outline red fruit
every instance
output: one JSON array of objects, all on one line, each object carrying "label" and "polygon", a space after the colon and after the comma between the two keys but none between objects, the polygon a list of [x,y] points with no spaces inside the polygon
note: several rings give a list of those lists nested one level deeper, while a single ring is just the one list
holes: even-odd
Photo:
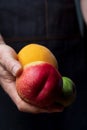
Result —
[{"label": "red fruit", "polygon": [[33,62],[25,66],[22,73],[19,77],[17,77],[16,81],[16,85],[17,91],[19,95],[22,99],[28,103],[35,105],[39,107],[46,108],[50,106],[57,100],[58,100],[59,96],[61,95],[62,89],[62,77],[58,71],[58,70],[54,68],[51,64],[45,62],[41,62],[37,61],[38,62]]}]

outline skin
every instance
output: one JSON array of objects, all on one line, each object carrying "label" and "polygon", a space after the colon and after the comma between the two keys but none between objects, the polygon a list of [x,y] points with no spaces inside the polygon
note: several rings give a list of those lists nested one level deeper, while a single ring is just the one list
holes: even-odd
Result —
[{"label": "skin", "polygon": [[58,95],[60,95],[62,91],[62,78],[59,72],[57,71],[56,70],[53,66],[45,62],[39,61],[38,61],[33,62],[25,66],[22,73],[19,77],[16,78],[16,87],[19,94],[22,99],[28,103],[28,102],[42,108],[48,108],[52,107],[54,103],[59,97]]},{"label": "skin", "polygon": [[87,0],[80,0],[80,3],[82,12],[83,18],[86,24],[87,24]]},{"label": "skin", "polygon": [[15,83],[16,79],[16,76],[18,76],[22,70],[22,66],[21,65],[17,59],[17,55],[15,51],[12,48],[5,44],[5,43],[2,37],[0,35],[0,83],[5,92],[8,94],[17,107],[19,111],[25,112],[36,113],[45,113],[43,112],[47,113],[58,112],[62,112],[64,108],[61,106],[54,106],[48,110],[42,109],[26,103],[19,97],[17,92]]},{"label": "skin", "polygon": [[[62,112],[64,108],[60,106],[59,108],[59,106],[55,106],[49,110],[44,110],[39,108],[26,103],[21,99],[20,98],[17,93],[15,83],[15,79],[18,74],[19,74],[22,69],[21,65],[20,64],[17,60],[17,55],[15,51],[10,47],[6,45],[1,35],[0,37],[0,83],[5,92],[8,94],[17,107],[19,111],[34,113],[42,113],[46,112],[47,113],[58,112]],[[84,20],[86,23],[87,25],[87,0],[80,0],[81,8]]]}]

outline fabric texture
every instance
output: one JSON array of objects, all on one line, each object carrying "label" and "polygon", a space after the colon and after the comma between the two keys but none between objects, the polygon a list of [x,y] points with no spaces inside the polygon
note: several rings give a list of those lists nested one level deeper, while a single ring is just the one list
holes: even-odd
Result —
[{"label": "fabric texture", "polygon": [[0,31],[4,38],[6,43],[12,47],[18,52],[24,46],[28,44],[33,42],[47,46],[54,54],[56,57],[58,61],[59,65],[59,70],[62,75],[65,76],[72,78],[76,85],[77,93],[77,97],[75,103],[73,104],[69,107],[65,109],[63,113],[41,114],[35,115],[28,113],[23,113],[18,111],[16,107],[10,99],[0,87],[0,130],[26,130],[24,129],[33,130],[65,130],[82,130],[87,129],[87,111],[87,105],[86,98],[87,93],[86,80],[86,69],[84,45],[83,39],[81,36],[78,22],[77,17],[74,1],[72,0],[31,0],[33,1],[27,0],[0,0]]}]

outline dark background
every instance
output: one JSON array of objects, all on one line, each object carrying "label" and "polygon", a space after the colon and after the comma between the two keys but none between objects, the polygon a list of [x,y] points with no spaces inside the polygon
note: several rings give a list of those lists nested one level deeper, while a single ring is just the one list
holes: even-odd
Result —
[{"label": "dark background", "polygon": [[[19,112],[7,94],[3,91],[1,87],[0,88],[0,130],[37,130],[87,130],[87,88],[86,69],[87,63],[86,56],[87,46],[86,48],[87,40],[87,35],[86,26],[84,26],[84,32],[81,34],[84,34],[82,38],[80,38],[79,30],[76,21],[75,22],[76,17],[75,12],[73,10],[74,6],[73,5],[73,0],[59,0],[60,5],[64,4],[64,8],[66,5],[66,7],[70,6],[71,7],[61,10],[61,8],[57,7],[56,1],[58,0],[53,0],[56,5],[56,8],[53,7],[52,1],[49,7],[49,20],[49,26],[48,35],[45,28],[46,27],[44,22],[44,6],[41,5],[44,4],[44,0],[37,0],[40,4],[39,8],[37,8],[37,12],[34,16],[30,22],[31,15],[36,12],[36,10],[33,11],[32,5],[35,8],[35,5],[31,3],[32,7],[28,1],[26,2],[22,0],[21,0],[22,2],[20,5],[20,1],[12,0],[14,1],[7,1],[5,4],[5,0],[1,0],[0,7],[0,30],[2,33],[4,37],[7,44],[11,46],[18,52],[23,46],[32,42],[35,42],[46,46],[53,52],[57,59],[59,64],[59,70],[62,75],[70,77],[75,83],[76,85],[77,94],[75,102],[61,113],[43,114],[39,114],[35,115],[28,113]],[[29,36],[31,35],[31,39],[26,41],[25,43],[26,36],[24,40],[22,35]],[[33,34],[34,32],[34,36],[38,36],[41,35],[40,40],[39,38],[35,39],[36,38],[32,39]],[[30,10],[31,10],[30,16],[28,18],[28,13],[25,13]],[[56,11],[61,13],[55,16],[54,15]],[[21,20],[24,20],[24,27],[22,24]],[[31,25],[27,27],[29,20]],[[25,3],[26,8],[24,9],[23,7]],[[18,39],[17,35],[22,36]],[[36,27],[32,29],[32,26],[36,26]],[[38,32],[37,33],[37,28],[39,28]],[[36,19],[38,15],[39,15],[38,19]],[[35,4],[35,2],[37,1],[33,0]],[[40,13],[39,9],[42,11]],[[14,36],[12,39],[10,37]],[[62,18],[61,22],[59,19],[61,19]],[[73,19],[74,14],[75,16]],[[30,6],[30,8],[27,7]],[[14,15],[15,19],[13,17]],[[59,18],[56,17],[59,16]],[[48,1],[49,2],[52,0]],[[26,20],[25,18],[26,15]],[[39,25],[38,23],[39,20]]]},{"label": "dark background", "polygon": [[[27,129],[31,130],[35,129],[42,130],[66,130],[82,130],[87,129],[87,97],[86,72],[86,47],[84,41],[85,37],[81,43],[79,41],[79,45],[77,42],[73,44],[70,44],[70,41],[67,41],[63,43],[58,44],[56,49],[52,47],[54,45],[49,43],[51,42],[52,43],[52,41],[46,40],[46,43],[48,46],[57,57],[59,62],[59,70],[63,76],[64,75],[70,77],[75,82],[76,86],[77,94],[75,102],[70,106],[64,110],[65,111],[61,113],[45,114],[39,114],[35,115],[26,113],[19,112],[16,107],[8,96],[4,92],[0,87],[0,129],[1,130],[23,130]],[[25,44],[26,43],[18,42],[17,43],[16,49],[15,46],[16,43],[14,42],[12,45],[18,52]],[[44,45],[45,41],[38,41],[38,44],[39,43],[43,45]],[[27,44],[30,42],[37,42],[37,41],[30,41],[26,44]],[[56,40],[55,42],[53,41],[53,43],[56,43]]]}]

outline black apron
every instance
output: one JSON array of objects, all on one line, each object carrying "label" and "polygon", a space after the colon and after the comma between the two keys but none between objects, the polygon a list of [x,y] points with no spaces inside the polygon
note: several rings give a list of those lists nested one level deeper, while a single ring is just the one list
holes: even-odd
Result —
[{"label": "black apron", "polygon": [[82,38],[80,32],[79,25],[77,20],[77,16],[75,7],[74,0],[31,0],[33,1],[27,0],[0,0],[0,31],[5,40],[6,43],[12,47],[18,52],[25,45],[33,42],[47,46],[54,54],[56,57],[58,61],[59,65],[59,70],[62,75],[65,76],[72,78],[76,84],[77,88],[77,98],[74,104],[69,107],[70,108],[65,109],[63,113],[43,114],[34,115],[32,114],[19,112],[16,107],[10,99],[0,87],[0,130],[37,130],[35,129],[42,130],[74,130],[72,129],[82,130],[87,128],[86,119],[86,109],[86,104],[85,99],[87,94],[86,89],[87,91],[85,80],[85,59],[84,46]]}]

